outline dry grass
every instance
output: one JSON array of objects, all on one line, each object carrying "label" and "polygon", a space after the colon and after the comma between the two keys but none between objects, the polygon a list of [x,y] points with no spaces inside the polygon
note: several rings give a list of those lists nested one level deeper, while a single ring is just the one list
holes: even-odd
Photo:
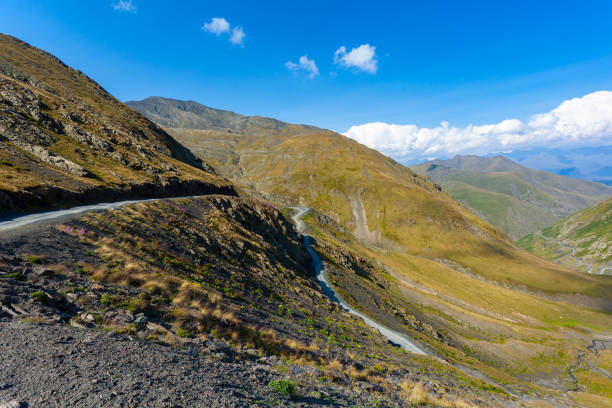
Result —
[{"label": "dry grass", "polygon": [[439,397],[428,391],[422,383],[415,383],[409,380],[405,380],[399,384],[401,390],[400,394],[405,400],[411,404],[418,406],[426,405],[444,408],[477,408],[478,406],[461,399],[449,399],[445,396]]}]

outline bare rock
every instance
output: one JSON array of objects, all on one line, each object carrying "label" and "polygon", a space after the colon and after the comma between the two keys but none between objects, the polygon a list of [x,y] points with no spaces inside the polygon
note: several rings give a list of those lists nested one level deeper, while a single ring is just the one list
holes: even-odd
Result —
[{"label": "bare rock", "polygon": [[74,175],[81,177],[90,177],[91,173],[81,166],[40,146],[34,145],[27,143],[17,143],[18,146],[24,150],[32,154],[42,161]]}]

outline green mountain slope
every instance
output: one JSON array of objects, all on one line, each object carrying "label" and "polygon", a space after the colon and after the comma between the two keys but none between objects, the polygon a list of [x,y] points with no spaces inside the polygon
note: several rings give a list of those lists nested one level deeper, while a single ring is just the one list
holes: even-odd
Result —
[{"label": "green mountain slope", "polygon": [[612,274],[612,198],[569,216],[549,227],[528,235],[518,241],[519,245],[529,251],[559,264],[563,264],[585,272],[600,274]]},{"label": "green mountain slope", "polygon": [[489,222],[498,227],[515,239],[519,238],[542,227],[550,225],[556,221],[612,195],[612,188],[599,183],[565,177],[542,171],[529,169],[501,156],[486,158],[475,156],[458,156],[449,160],[437,160],[410,167],[416,172],[427,176],[443,186],[452,196],[466,205]]},{"label": "green mountain slope", "polygon": [[[198,155],[209,158],[244,189],[280,206],[307,205],[315,210],[306,222],[326,263],[333,268],[330,272],[330,281],[355,308],[395,329],[406,332],[451,362],[472,368],[522,393],[529,389],[541,395],[549,395],[577,386],[569,371],[594,337],[608,334],[612,323],[612,277],[582,274],[550,263],[522,250],[503,232],[487,223],[443,191],[435,183],[377,152],[341,135],[330,132],[304,134],[297,136],[269,134],[262,130],[255,135],[232,133],[214,129],[166,129]],[[597,398],[612,398],[612,394],[590,382],[597,374],[585,365],[581,385]],[[354,267],[352,275],[334,271],[335,267],[350,264],[353,259],[369,260],[377,267],[367,273]],[[612,386],[612,381],[604,379],[605,387]]]},{"label": "green mountain slope", "polygon": [[213,175],[210,168],[155,124],[117,100],[84,74],[65,65],[54,56],[7,35],[0,35],[0,215],[10,212],[95,201],[112,200],[119,197],[191,194],[208,191],[231,191],[231,184]]}]

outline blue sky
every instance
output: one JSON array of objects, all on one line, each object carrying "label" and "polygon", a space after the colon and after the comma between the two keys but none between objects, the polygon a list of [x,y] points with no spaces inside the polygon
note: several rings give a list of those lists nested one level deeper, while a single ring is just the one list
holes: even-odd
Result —
[{"label": "blue sky", "polygon": [[[532,114],[551,111],[563,101],[599,90],[612,90],[612,1],[474,1],[364,2],[316,1],[302,2],[266,1],[185,1],[179,2],[132,0],[133,10],[115,10],[116,0],[63,1],[3,0],[0,16],[0,30],[53,53],[68,64],[84,71],[122,101],[154,95],[196,100],[207,105],[248,114],[271,116],[287,121],[312,124],[344,132],[351,126],[371,122],[383,122],[432,127],[445,120],[456,126],[499,122],[507,118],[528,119]],[[343,45],[349,51],[364,44],[375,47],[376,73],[334,62],[334,53]],[[298,63],[302,55],[315,62],[319,73],[311,79],[305,71],[287,69],[286,62]],[[229,23],[230,33],[214,34],[201,28],[214,17],[223,18]],[[240,26],[246,35],[242,45],[229,42],[232,28]]]}]

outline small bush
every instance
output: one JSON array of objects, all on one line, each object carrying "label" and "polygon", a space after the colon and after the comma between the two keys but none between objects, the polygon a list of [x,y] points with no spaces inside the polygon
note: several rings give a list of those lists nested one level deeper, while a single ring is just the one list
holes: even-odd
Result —
[{"label": "small bush", "polygon": [[127,310],[133,313],[138,313],[144,311],[147,305],[146,301],[142,299],[137,298],[133,298],[133,299],[126,300],[122,302],[117,306],[122,309]]},{"label": "small bush", "polygon": [[176,330],[178,336],[182,338],[187,338],[191,336],[191,334],[188,330],[181,328],[180,328]]},{"label": "small bush", "polygon": [[42,263],[42,259],[40,256],[34,255],[30,255],[28,256],[27,257],[28,261],[33,264],[40,264]]},{"label": "small bush", "polygon": [[40,291],[36,291],[32,293],[31,292],[30,297],[33,299],[38,302],[42,303],[46,303],[48,299],[47,295],[44,292]]},{"label": "small bush", "polygon": [[112,304],[113,298],[114,297],[110,294],[106,293],[104,295],[103,293],[100,299],[100,303],[108,305]]},{"label": "small bush", "polygon": [[0,165],[3,165],[11,167],[15,167],[15,164],[9,161],[5,160],[0,160]]},{"label": "small bush", "polygon": [[296,383],[289,380],[284,379],[282,380],[274,380],[269,382],[268,386],[273,390],[282,395],[287,396],[294,396],[296,393]]}]

